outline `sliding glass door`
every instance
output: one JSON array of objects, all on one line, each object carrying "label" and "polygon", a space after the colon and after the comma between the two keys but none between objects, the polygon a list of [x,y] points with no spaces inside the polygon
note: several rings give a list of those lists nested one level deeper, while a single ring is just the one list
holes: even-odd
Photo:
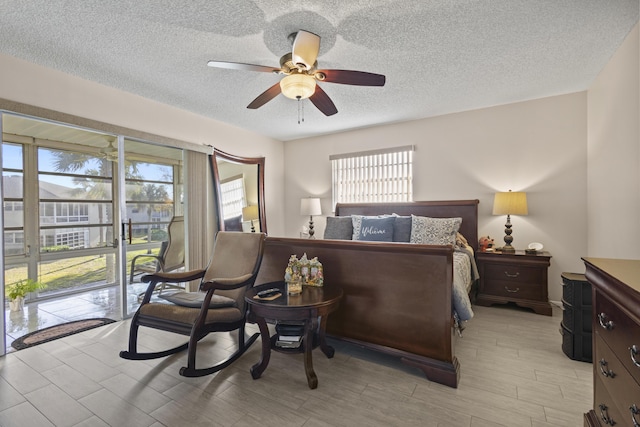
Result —
[{"label": "sliding glass door", "polygon": [[[167,226],[173,217],[182,215],[182,150],[38,119],[0,112],[2,120],[3,222],[4,245],[2,253],[4,285],[0,280],[0,290],[7,292],[17,285],[34,282],[36,287],[25,295],[25,308],[15,313],[7,310],[2,330],[14,338],[30,331],[34,327],[39,329],[73,319],[92,317],[111,317],[117,319],[131,315],[137,308],[141,285],[139,279],[130,284],[129,276],[132,257],[142,254],[158,254],[168,239]],[[47,302],[92,291],[83,308],[65,303],[46,313],[40,308]],[[157,265],[150,259],[149,269]]]},{"label": "sliding glass door", "polygon": [[[182,150],[158,146],[143,142],[125,139],[124,144],[125,167],[123,201],[121,212],[124,234],[123,257],[126,261],[125,276],[122,280],[126,284],[124,296],[124,317],[132,316],[137,308],[142,294],[148,286],[140,281],[142,274],[162,269],[169,241],[169,225],[174,216],[183,216],[182,195]],[[184,239],[178,240],[174,238],[185,233],[176,233],[172,242],[173,250],[179,249],[184,255]]]}]

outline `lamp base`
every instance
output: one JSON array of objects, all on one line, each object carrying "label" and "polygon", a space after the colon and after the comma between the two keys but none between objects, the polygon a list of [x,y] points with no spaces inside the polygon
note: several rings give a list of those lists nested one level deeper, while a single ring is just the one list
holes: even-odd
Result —
[{"label": "lamp base", "polygon": [[502,252],[512,252],[510,253],[515,252],[515,248],[511,245],[512,240],[513,242],[513,237],[511,236],[512,232],[511,227],[512,229],[512,225],[510,221],[510,215],[507,215],[507,221],[505,225],[505,234],[504,238],[505,244],[501,249]]},{"label": "lamp base", "polygon": [[309,227],[308,231],[309,235],[308,239],[315,239],[314,234],[315,233],[314,228],[313,220],[312,216],[310,216]]}]

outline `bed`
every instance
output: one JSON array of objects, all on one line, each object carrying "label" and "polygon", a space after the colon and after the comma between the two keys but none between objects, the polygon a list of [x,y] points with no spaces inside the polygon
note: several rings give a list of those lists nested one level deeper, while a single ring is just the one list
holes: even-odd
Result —
[{"label": "bed", "polygon": [[[325,286],[340,286],[344,293],[339,309],[328,318],[327,333],[333,337],[398,357],[406,364],[421,369],[429,380],[457,388],[461,368],[455,355],[456,321],[453,308],[454,246],[343,240],[307,239],[268,237],[265,243],[265,253],[256,284],[261,284],[282,279],[290,255],[317,257],[324,265]],[[337,204],[336,216],[364,215],[369,216],[396,214],[400,216],[415,216],[435,218],[463,218],[459,230],[473,249],[477,251],[477,200],[458,200],[454,201],[393,203]]]}]

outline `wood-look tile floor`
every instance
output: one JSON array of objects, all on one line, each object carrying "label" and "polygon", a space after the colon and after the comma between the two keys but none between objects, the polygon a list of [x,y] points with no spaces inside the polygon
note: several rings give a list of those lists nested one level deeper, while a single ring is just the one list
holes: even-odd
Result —
[{"label": "wood-look tile floor", "polygon": [[[253,380],[248,370],[259,359],[260,341],[230,367],[214,375],[201,378],[183,378],[177,372],[187,359],[185,353],[153,361],[129,361],[118,358],[118,352],[126,347],[129,321],[120,322],[9,354],[0,358],[0,426],[236,426],[298,426],[313,427],[336,426],[446,426],[457,427],[512,426],[582,426],[582,415],[592,405],[592,365],[567,358],[561,351],[560,310],[555,307],[553,318],[510,307],[475,307],[476,317],[468,323],[463,338],[458,340],[457,353],[461,367],[460,386],[456,389],[429,382],[421,373],[394,360],[332,339],[337,354],[329,360],[318,350],[314,351],[314,367],[319,379],[318,389],[311,390],[307,387],[301,355],[272,354],[270,364],[260,379]],[[199,352],[202,362],[218,360],[234,346],[234,340],[227,333],[205,338]],[[141,332],[141,344],[147,348],[167,348],[184,337],[144,328]],[[257,330],[250,324],[249,333]]]}]

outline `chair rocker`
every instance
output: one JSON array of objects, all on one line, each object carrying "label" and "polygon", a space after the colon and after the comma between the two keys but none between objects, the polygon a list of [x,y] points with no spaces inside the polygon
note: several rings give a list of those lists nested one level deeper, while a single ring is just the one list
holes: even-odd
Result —
[{"label": "chair rocker", "polygon": [[[134,283],[134,275],[141,273],[150,273],[152,274],[157,272],[168,273],[179,269],[185,266],[185,243],[184,220],[184,216],[174,216],[171,220],[167,227],[168,237],[167,241],[163,242],[158,255],[150,254],[143,254],[137,255],[131,260],[130,277],[129,284]],[[183,288],[178,285],[170,285],[162,282],[158,284],[158,293],[161,294],[166,288],[179,289]],[[142,300],[143,294],[139,294],[139,301]],[[156,261],[149,265],[150,260]]]},{"label": "chair rocker", "polygon": [[[212,374],[228,366],[241,356],[258,338],[259,332],[245,340],[245,327],[247,308],[244,298],[246,291],[254,285],[263,256],[265,235],[261,233],[245,233],[221,231],[217,233],[212,257],[207,268],[185,272],[165,273],[160,272],[143,276],[142,281],[149,283],[141,304],[131,321],[128,350],[119,352],[121,358],[133,360],[142,360],[160,358],[188,349],[187,366],[180,369],[180,375],[188,377],[197,377]],[[230,357],[211,367],[197,369],[196,365],[197,343],[211,332],[228,332],[238,330],[238,348]],[[189,336],[189,341],[176,347],[162,351],[147,353],[137,352],[138,331],[140,326],[148,327]],[[151,302],[151,297],[158,282],[176,283],[187,282],[200,279],[199,292],[178,292],[162,297],[170,302]]]}]

